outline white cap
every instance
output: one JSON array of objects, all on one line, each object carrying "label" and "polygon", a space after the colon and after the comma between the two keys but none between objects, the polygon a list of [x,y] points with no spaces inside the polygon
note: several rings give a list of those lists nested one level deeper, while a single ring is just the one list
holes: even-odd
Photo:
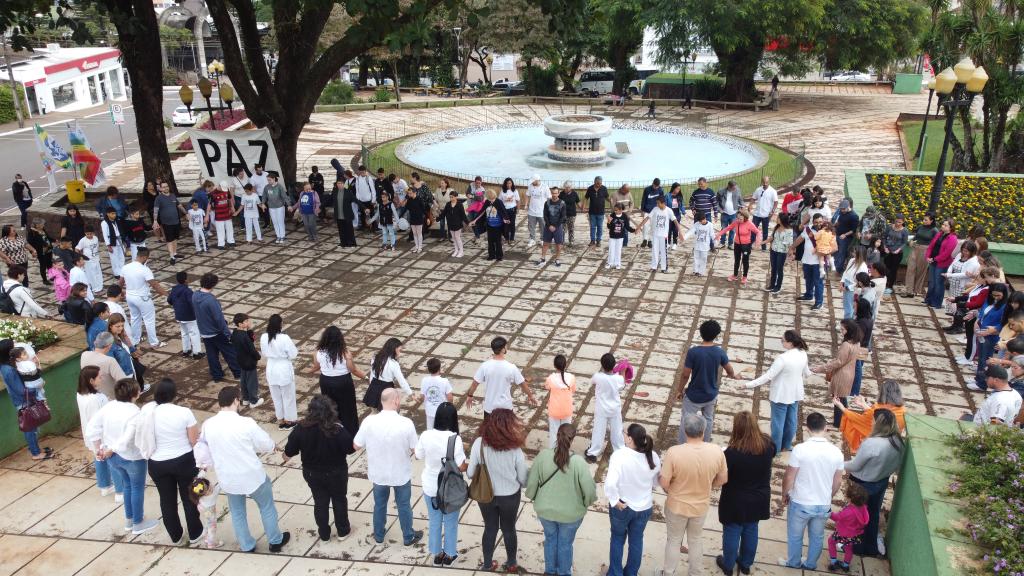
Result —
[{"label": "white cap", "polygon": [[230,189],[229,188],[229,184],[227,180],[224,180],[220,181],[219,187],[224,190]]},{"label": "white cap", "polygon": [[540,175],[538,174],[534,174],[531,179],[531,182],[539,182],[541,179]]}]

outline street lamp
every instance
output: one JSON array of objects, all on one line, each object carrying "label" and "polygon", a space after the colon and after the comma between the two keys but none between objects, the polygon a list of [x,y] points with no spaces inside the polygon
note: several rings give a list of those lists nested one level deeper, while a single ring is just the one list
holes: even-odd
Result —
[{"label": "street lamp", "polygon": [[211,126],[212,130],[216,130],[214,112],[211,105],[210,98],[212,94],[212,86],[210,82],[206,77],[199,78],[198,87],[207,104],[207,109],[210,114]]},{"label": "street lamp", "polygon": [[913,158],[918,158],[921,154],[926,132],[932,98],[936,87],[936,80],[934,77],[929,80],[928,84],[929,94],[928,103],[926,108],[926,112],[923,123],[916,152],[914,154]]},{"label": "street lamp", "polygon": [[232,104],[234,100],[234,96],[233,87],[230,85],[225,83],[221,83],[218,89],[220,100],[228,104],[229,114],[233,120],[233,113]]},{"label": "street lamp", "polygon": [[952,136],[953,124],[957,109],[965,107],[969,111],[975,95],[982,92],[988,80],[988,76],[983,67],[976,67],[970,58],[964,58],[952,68],[947,68],[935,78],[935,90],[943,97],[941,105],[945,107],[946,119],[943,145],[934,181],[928,210],[934,212],[937,208],[944,185],[945,164],[950,141]]},{"label": "street lamp", "polygon": [[458,78],[459,82],[459,99],[463,99],[463,85],[462,70],[461,47],[461,39],[462,27],[453,27],[452,30],[456,38],[456,45],[459,76]]},{"label": "street lamp", "polygon": [[213,77],[216,82],[222,74],[223,76],[224,68],[225,70],[223,63],[216,59],[214,59],[207,67],[208,74]]}]

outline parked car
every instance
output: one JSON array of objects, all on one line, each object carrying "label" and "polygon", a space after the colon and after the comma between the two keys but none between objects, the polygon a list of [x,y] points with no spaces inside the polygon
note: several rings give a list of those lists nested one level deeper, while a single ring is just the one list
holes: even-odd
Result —
[{"label": "parked car", "polygon": [[869,82],[874,80],[873,76],[865,72],[857,71],[845,71],[847,72],[842,72],[831,77],[831,80],[837,82]]},{"label": "parked car", "polygon": [[493,83],[492,86],[495,90],[506,90],[520,85],[520,82],[514,81],[499,81]]},{"label": "parked car", "polygon": [[172,112],[172,126],[194,126],[197,120],[196,115],[192,114],[186,106],[179,106]]}]

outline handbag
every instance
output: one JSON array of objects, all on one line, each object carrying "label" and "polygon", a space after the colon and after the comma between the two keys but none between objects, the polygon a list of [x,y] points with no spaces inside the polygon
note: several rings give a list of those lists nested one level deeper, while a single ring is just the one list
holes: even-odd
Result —
[{"label": "handbag", "polygon": [[33,395],[30,397],[27,387],[25,391],[26,400],[26,404],[18,410],[18,426],[20,431],[27,432],[35,430],[51,420],[51,414],[49,409],[45,403],[36,399]]},{"label": "handbag", "polygon": [[481,504],[489,504],[494,498],[494,494],[492,482],[486,465],[483,442],[481,440],[480,449],[480,457],[481,461],[477,468],[476,473],[473,477],[469,489],[469,497]]}]

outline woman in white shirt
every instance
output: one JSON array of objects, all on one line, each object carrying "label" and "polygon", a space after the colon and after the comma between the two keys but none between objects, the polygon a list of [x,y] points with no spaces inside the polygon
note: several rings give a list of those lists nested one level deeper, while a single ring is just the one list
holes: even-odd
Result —
[{"label": "woman in white shirt", "polygon": [[434,428],[422,433],[415,448],[416,459],[425,460],[421,479],[428,519],[428,550],[434,557],[433,561],[434,565],[450,566],[457,557],[458,527],[460,510],[446,512],[436,508],[437,485],[438,477],[442,467],[442,462],[447,456],[449,442],[454,435],[453,458],[454,463],[460,470],[465,471],[468,465],[464,451],[464,446],[459,433],[458,419],[456,407],[451,402],[444,402],[437,406],[434,421]]},{"label": "woman in white shirt", "polygon": [[509,221],[504,226],[503,235],[509,246],[514,246],[517,208],[521,200],[520,194],[516,187],[512,178],[508,177],[503,180],[500,197],[505,209]]},{"label": "woman in white shirt", "polygon": [[[654,452],[654,441],[640,424],[634,423],[626,428],[625,446],[614,451],[610,457],[604,488],[608,501],[611,530],[611,540],[608,576],[637,576],[643,555],[643,534],[653,510],[653,489],[657,486],[661,463],[658,454]],[[628,556],[623,567],[622,552],[628,540],[629,544]]]},{"label": "woman in white shirt", "polygon": [[351,352],[347,348],[342,332],[337,326],[331,325],[324,330],[316,349],[313,360],[313,372],[319,371],[320,375],[319,381],[320,393],[334,401],[339,420],[344,428],[354,437],[359,427],[359,422],[353,375],[361,379],[367,376],[356,366]]},{"label": "woman in white shirt", "polygon": [[[106,395],[98,391],[96,386],[100,369],[95,366],[84,366],[80,372],[77,393],[77,401],[83,439],[90,453],[95,452],[86,434],[89,423],[93,417],[109,400]],[[115,502],[120,503],[123,498],[123,489],[120,485],[120,476],[112,476],[108,460],[100,460],[97,456],[94,461],[97,485],[102,496],[109,496],[111,492],[115,494]]]},{"label": "woman in white shirt", "polygon": [[298,350],[290,337],[283,333],[283,321],[280,315],[274,313],[268,320],[267,329],[260,339],[260,348],[262,356],[267,359],[266,376],[280,430],[292,429],[298,421],[296,402],[295,378],[292,361],[298,356]]},{"label": "woman in white shirt", "polygon": [[389,338],[374,357],[371,367],[369,385],[363,397],[363,403],[379,412],[381,408],[380,396],[384,389],[398,386],[406,396],[413,396],[413,392],[402,373],[398,360],[401,352],[402,342],[397,338]]},{"label": "woman in white shirt", "polygon": [[758,378],[746,383],[746,388],[753,388],[770,381],[769,399],[771,408],[771,437],[777,452],[792,450],[792,441],[796,432],[799,403],[804,397],[804,379],[811,375],[807,354],[808,346],[796,330],[788,330],[783,333],[782,342],[785,351],[776,358],[767,372]]},{"label": "woman in white shirt", "polygon": [[[977,276],[981,268],[981,264],[977,255],[978,251],[977,244],[972,240],[966,240],[962,245],[958,254],[951,264],[948,270],[941,275],[949,280],[949,286],[946,293],[951,295],[947,302],[960,295],[966,289],[969,282]],[[955,304],[950,307],[955,313]]]},{"label": "woman in white shirt", "polygon": [[124,490],[125,531],[137,535],[150,531],[159,524],[155,519],[146,520],[144,516],[144,503],[146,463],[135,441],[134,422],[140,411],[135,403],[141,391],[137,381],[131,378],[122,378],[115,383],[115,401],[106,403],[89,421],[86,431],[86,438],[97,459],[108,461],[112,474],[119,478]]},{"label": "woman in white shirt", "polygon": [[21,265],[12,265],[8,271],[8,278],[2,282],[3,291],[8,294],[16,314],[25,317],[47,318],[51,315],[34,301],[30,291],[25,282],[26,276],[26,268]]},{"label": "woman in white shirt", "polygon": [[[164,378],[156,385],[154,395],[155,403],[144,406],[140,418],[151,418],[155,441],[149,460],[148,471],[158,491],[163,524],[172,542],[184,546],[186,537],[193,546],[202,539],[204,528],[197,507],[190,496],[191,486],[198,472],[192,446],[198,441],[200,430],[197,421],[190,409],[172,403],[176,397],[176,383],[168,378]],[[188,532],[184,532],[178,513],[179,495],[182,503]]]},{"label": "woman in white shirt", "polygon": [[844,314],[843,319],[852,319],[855,315],[854,299],[855,295],[854,290],[856,287],[856,278],[857,274],[868,271],[868,267],[866,261],[866,253],[864,247],[858,246],[854,249],[854,256],[847,259],[845,269],[842,274],[841,279],[841,284]]}]

